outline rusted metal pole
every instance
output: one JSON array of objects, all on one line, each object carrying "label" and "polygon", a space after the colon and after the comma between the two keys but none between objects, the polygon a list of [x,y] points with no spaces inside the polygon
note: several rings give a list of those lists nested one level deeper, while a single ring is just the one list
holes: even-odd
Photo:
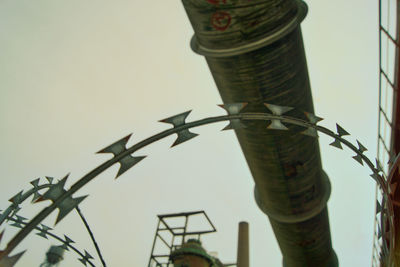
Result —
[{"label": "rusted metal pole", "polygon": [[246,222],[241,222],[239,223],[238,236],[238,241],[237,260],[237,267],[249,267],[249,224]]},{"label": "rusted metal pole", "polygon": [[[300,111],[314,112],[300,24],[307,12],[307,6],[302,1],[290,0],[182,0],[184,6],[195,33],[190,45],[196,53],[204,55],[224,103],[248,102],[246,112],[267,112],[264,103],[293,107],[297,109],[286,113],[295,117],[304,116]],[[283,255],[283,266],[288,267],[337,267],[338,263],[336,255],[332,248],[330,235],[328,213],[326,206],[330,193],[329,179],[322,169],[318,141],[314,138],[299,134],[303,129],[297,126],[291,127],[289,131],[266,130],[267,126],[264,122],[248,122],[246,128],[235,131],[255,182],[255,196],[258,206],[269,218]]]}]

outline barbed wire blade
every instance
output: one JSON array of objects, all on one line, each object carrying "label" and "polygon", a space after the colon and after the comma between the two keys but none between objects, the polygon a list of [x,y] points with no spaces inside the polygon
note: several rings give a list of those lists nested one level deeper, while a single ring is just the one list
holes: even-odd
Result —
[{"label": "barbed wire blade", "polygon": [[40,232],[36,233],[36,235],[40,236],[46,239],[48,239],[47,236],[47,232],[38,231]]},{"label": "barbed wire blade", "polygon": [[387,165],[388,163],[390,167],[395,161],[396,157],[396,156],[392,151],[389,157],[389,159],[387,163]]},{"label": "barbed wire blade", "polygon": [[0,267],[11,267],[15,266],[15,265],[23,255],[26,251],[26,250],[19,253],[9,257],[8,255],[5,255],[3,251],[0,251]]},{"label": "barbed wire blade", "polygon": [[69,197],[67,198],[58,205],[59,212],[56,220],[55,224],[58,224],[69,212],[77,207],[88,195],[87,195],[85,196],[84,196],[76,198]]},{"label": "barbed wire blade", "polygon": [[85,254],[85,258],[89,259],[93,259],[93,257],[85,250],[84,249]]},{"label": "barbed wire blade", "polygon": [[93,258],[85,249],[85,255],[81,258],[79,260],[80,262],[86,266],[87,266],[87,261],[88,263],[89,259],[93,259]]},{"label": "barbed wire blade", "polygon": [[317,138],[318,136],[317,130],[311,127],[310,127],[305,130],[299,133],[301,134]]},{"label": "barbed wire blade", "polygon": [[378,184],[379,186],[379,178],[380,178],[379,174],[375,173],[373,173],[369,176],[372,177]]},{"label": "barbed wire blade", "polygon": [[357,139],[357,143],[359,148],[358,150],[362,153],[368,150],[369,149],[365,148]]},{"label": "barbed wire blade", "polygon": [[8,215],[7,217],[6,213],[0,213],[0,225],[5,221],[9,222],[8,221]]},{"label": "barbed wire blade", "polygon": [[[9,225],[17,228],[22,228],[24,227],[20,224],[15,222]],[[0,266],[1,267],[1,264]]]},{"label": "barbed wire blade", "polygon": [[84,259],[86,258],[79,258],[79,261],[86,266],[87,266],[87,260]]},{"label": "barbed wire blade", "polygon": [[10,216],[8,216],[10,217],[6,219],[8,223],[9,219],[10,218],[11,218],[15,216],[21,209],[21,207],[19,206],[15,206],[17,207],[14,207],[12,211]]},{"label": "barbed wire blade", "polygon": [[159,121],[160,122],[172,124],[174,128],[181,126],[185,124],[185,121],[188,116],[191,112],[191,110],[184,112],[180,114],[176,115],[170,117]]},{"label": "barbed wire blade", "polygon": [[[9,257],[9,254],[4,251],[0,250],[0,267],[13,267],[20,258],[25,252],[25,251],[19,253],[13,256]],[[0,244],[4,234],[4,229],[0,234]]]},{"label": "barbed wire blade", "polygon": [[242,128],[246,128],[246,127],[242,122],[240,119],[232,119],[228,122],[230,123],[222,129],[222,131],[227,130],[236,130]]},{"label": "barbed wire blade", "polygon": [[382,211],[382,207],[378,201],[376,201],[376,214],[380,213]]},{"label": "barbed wire blade", "polygon": [[380,246],[381,251],[379,253],[379,263],[380,261],[383,265],[383,262],[385,262],[385,259],[383,258],[385,258],[382,246]]},{"label": "barbed wire blade", "polygon": [[272,104],[264,103],[265,106],[275,115],[281,115],[293,109],[293,107],[283,106],[276,105]]},{"label": "barbed wire blade", "polygon": [[21,216],[16,215],[17,218],[15,220],[13,224],[11,224],[11,226],[18,227],[18,228],[22,228],[24,223],[24,220],[28,220],[27,219]]},{"label": "barbed wire blade", "polygon": [[49,184],[53,184],[52,183],[54,179],[55,178],[47,176],[45,177]]},{"label": "barbed wire blade", "polygon": [[361,155],[358,154],[352,157],[352,158],[358,162],[362,165],[363,165],[363,161]]},{"label": "barbed wire blade", "polygon": [[132,134],[129,134],[123,138],[104,148],[97,152],[95,153],[111,153],[115,156],[125,151],[126,149],[126,145],[130,138]]},{"label": "barbed wire blade", "polygon": [[53,184],[45,193],[36,200],[35,199],[35,203],[40,202],[46,200],[50,200],[54,201],[58,199],[61,195],[63,195],[66,191],[64,188],[66,181],[68,178],[69,174],[68,173],[65,177],[60,180],[57,184]]},{"label": "barbed wire blade", "polygon": [[329,145],[333,146],[340,149],[343,149],[341,143],[339,139],[335,138],[334,142],[330,143]]},{"label": "barbed wire blade", "polygon": [[27,220],[27,218],[17,215],[16,216],[17,218],[15,219],[19,222],[22,222],[22,224],[24,220]]},{"label": "barbed wire blade", "polygon": [[5,213],[0,213],[0,226],[7,218],[7,217]]},{"label": "barbed wire blade", "polygon": [[381,165],[379,161],[377,161],[379,160],[375,158],[376,166],[376,170],[379,172],[383,172],[383,170]]},{"label": "barbed wire blade", "polygon": [[69,236],[64,235],[65,242],[64,240],[63,244],[60,247],[68,251],[69,251],[69,250],[68,246],[72,243],[76,243],[73,240],[68,237]]},{"label": "barbed wire blade", "polygon": [[42,197],[42,195],[38,192],[37,191],[33,193],[33,197],[32,198],[31,203],[35,203],[38,199]]},{"label": "barbed wire blade", "polygon": [[177,133],[177,138],[173,144],[170,146],[173,147],[189,140],[197,136],[198,136],[198,134],[190,132],[188,129],[186,129]]},{"label": "barbed wire blade", "polygon": [[21,190],[21,191],[11,198],[10,197],[9,202],[14,203],[12,204],[17,205],[21,203],[22,201],[22,196],[23,190]]},{"label": "barbed wire blade", "polygon": [[64,235],[65,242],[68,244],[73,243],[75,243],[75,241],[74,241],[66,235]]},{"label": "barbed wire blade", "polygon": [[61,245],[60,246],[61,248],[67,251],[69,251],[68,245],[64,243]]},{"label": "barbed wire blade", "polygon": [[121,175],[132,167],[139,162],[145,158],[147,156],[142,156],[134,157],[130,155],[128,155],[119,160],[120,166],[119,170],[115,178],[116,179]]},{"label": "barbed wire blade", "polygon": [[343,129],[340,125],[336,123],[337,131],[337,132],[340,137],[348,135],[350,135],[347,131]]},{"label": "barbed wire blade", "polygon": [[40,232],[35,234],[39,236],[40,236],[46,239],[48,239],[47,234],[50,231],[48,230],[52,230],[53,229],[43,224],[41,224],[41,229],[39,226],[39,229],[36,229]]},{"label": "barbed wire blade", "polygon": [[39,187],[40,178],[38,178],[34,180],[29,183],[35,188],[35,189]]},{"label": "barbed wire blade", "polygon": [[244,103],[227,103],[219,105],[217,105],[227,111],[228,115],[235,115],[240,113],[244,107],[246,107],[248,103],[246,102],[242,102]]},{"label": "barbed wire blade", "polygon": [[379,240],[382,236],[382,231],[380,226],[378,226],[378,238]]},{"label": "barbed wire blade", "polygon": [[304,112],[304,113],[308,119],[310,123],[314,124],[315,125],[320,121],[324,120],[323,119],[323,118],[318,117],[314,114],[308,112]]},{"label": "barbed wire blade", "polygon": [[284,125],[283,125],[281,121],[276,119],[272,119],[271,122],[271,123],[267,128],[267,129],[280,130],[288,130],[288,128]]}]

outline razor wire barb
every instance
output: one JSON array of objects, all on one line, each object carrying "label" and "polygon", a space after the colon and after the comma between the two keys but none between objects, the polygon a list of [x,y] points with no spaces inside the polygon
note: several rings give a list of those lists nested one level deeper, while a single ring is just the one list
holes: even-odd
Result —
[{"label": "razor wire barb", "polygon": [[383,197],[381,215],[389,221],[388,227],[383,223],[381,232],[389,237],[389,249],[385,256],[390,262],[393,254],[394,238],[393,205],[390,195],[392,193],[384,173],[380,174],[381,170],[379,165],[375,166],[363,153],[368,150],[357,140],[358,148],[342,136],[351,135],[336,123],[337,133],[316,124],[323,119],[309,113],[303,111],[307,120],[295,117],[286,116],[282,115],[294,108],[263,103],[271,113],[263,113],[241,112],[248,103],[233,103],[229,104],[220,105],[229,114],[220,116],[210,117],[190,122],[185,121],[191,110],[160,121],[161,122],[172,124],[173,128],[165,130],[147,138],[127,148],[125,147],[131,136],[130,134],[98,152],[99,153],[112,153],[113,157],[88,173],[72,185],[69,190],[65,190],[64,186],[68,176],[66,176],[56,184],[52,185],[48,191],[41,197],[45,200],[52,200],[52,204],[44,209],[39,213],[16,234],[8,243],[4,251],[0,251],[0,261],[3,257],[7,257],[20,242],[45,218],[57,208],[60,210],[56,220],[56,224],[63,218],[86,197],[71,198],[73,194],[101,173],[116,163],[120,164],[119,170],[115,178],[117,178],[147,156],[132,156],[133,153],[146,146],[173,134],[177,134],[177,138],[172,146],[175,146],[191,139],[199,135],[189,131],[189,129],[209,124],[225,121],[231,122],[223,130],[240,128],[243,121],[272,121],[266,130],[289,130],[283,123],[305,127],[304,131],[299,133],[314,137],[318,137],[317,132],[323,133],[334,138],[334,140],[330,145],[342,150],[342,144],[343,144],[357,154],[352,158],[362,165],[366,164],[372,172],[371,177],[376,181],[383,193]]},{"label": "razor wire barb", "polygon": [[[39,193],[40,190],[50,188],[54,179],[53,177],[46,176],[47,183],[40,185],[40,177],[30,182],[33,187],[23,194],[23,190],[18,193],[9,200],[12,204],[2,213],[0,213],[0,225],[6,220],[10,220],[15,222],[15,223],[11,226],[20,226],[21,224],[26,225],[26,223],[22,221],[27,219],[16,214],[22,209],[18,206],[26,200],[33,195],[32,201],[30,202],[34,203],[43,196]],[[104,267],[106,266],[106,264],[92,232],[89,225],[86,220],[81,210],[76,206],[75,208],[77,211],[86,228],[95,247],[97,253],[101,262]],[[81,257],[81,262],[84,264],[85,257]],[[17,219],[13,219],[14,216],[17,216],[18,222],[14,221]],[[42,229],[52,229],[46,226]],[[45,234],[40,236],[47,238]],[[73,241],[66,237],[66,241],[67,240]]]},{"label": "razor wire barb", "polygon": [[[84,253],[83,253],[74,246],[70,244],[75,242],[67,236],[65,235],[64,234],[64,239],[50,232],[51,228],[45,225],[40,225],[43,227],[35,227],[35,231],[36,229],[38,231],[37,235],[47,239],[47,235],[57,240],[63,244],[59,247],[61,247],[65,250],[67,250],[71,249],[81,257],[79,260],[84,264],[87,265],[83,262],[89,263],[92,267],[96,267],[95,266],[91,261],[91,257],[92,258],[89,253],[85,250],[84,249]],[[10,225],[12,226],[22,228],[22,225],[28,224],[22,221],[27,219],[17,215],[16,214],[17,218],[15,218],[11,216],[7,216],[7,220],[15,223]],[[1,234],[0,236],[0,241],[1,239]]]}]

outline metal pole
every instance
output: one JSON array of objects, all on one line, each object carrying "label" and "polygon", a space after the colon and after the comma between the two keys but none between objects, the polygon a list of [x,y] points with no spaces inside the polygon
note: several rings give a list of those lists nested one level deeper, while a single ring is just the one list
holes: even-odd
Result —
[{"label": "metal pole", "polygon": [[[307,6],[303,1],[294,0],[182,0],[184,6],[195,33],[191,42],[192,50],[205,57],[224,104],[247,102],[246,112],[265,112],[267,109],[263,103],[296,108],[287,114],[299,117],[305,116],[299,110],[314,113],[312,97],[300,24],[307,14]],[[338,260],[331,244],[327,204],[330,194],[330,181],[322,169],[318,140],[314,138],[297,134],[304,129],[293,127],[288,131],[264,131],[267,127],[278,129],[276,125],[249,121],[244,129],[236,129],[237,137],[255,182],[255,198],[260,209],[268,216],[283,255],[283,267],[338,267]]]},{"label": "metal pole", "polygon": [[237,267],[249,267],[249,224],[246,222],[241,222],[239,223],[238,236],[238,240],[237,259]]}]

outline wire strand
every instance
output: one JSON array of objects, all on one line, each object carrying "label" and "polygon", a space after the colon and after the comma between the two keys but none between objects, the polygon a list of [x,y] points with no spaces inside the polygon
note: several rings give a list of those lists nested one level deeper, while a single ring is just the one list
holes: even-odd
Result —
[{"label": "wire strand", "polygon": [[96,250],[99,257],[102,263],[103,267],[106,267],[106,264],[104,260],[99,247],[91,230],[90,227],[82,213],[79,207],[77,205],[76,209],[83,222],[84,223],[87,230],[91,238]]}]

